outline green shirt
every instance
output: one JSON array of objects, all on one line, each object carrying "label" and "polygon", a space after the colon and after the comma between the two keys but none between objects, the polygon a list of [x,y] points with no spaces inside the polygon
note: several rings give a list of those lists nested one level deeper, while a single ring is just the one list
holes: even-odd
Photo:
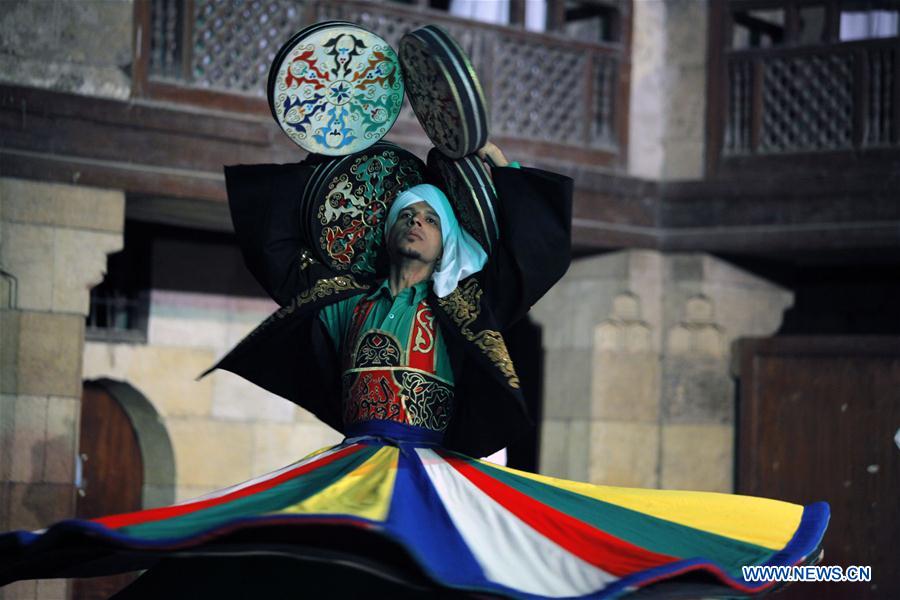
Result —
[{"label": "green shirt", "polygon": [[[434,344],[434,374],[451,385],[454,381],[450,358],[443,337],[430,309],[422,317],[430,320],[430,330],[434,333],[433,340],[427,340],[428,334],[422,335],[422,329],[416,327],[416,318],[420,304],[427,296],[430,282],[426,281],[421,282],[412,287],[401,290],[396,297],[392,297],[389,282],[386,280],[370,294],[356,296],[325,307],[319,311],[319,318],[324,324],[339,353],[343,357],[349,352],[353,352],[353,348],[344,348],[346,337],[353,321],[354,310],[363,299],[373,302],[372,308],[364,320],[357,339],[366,331],[377,330],[391,335],[398,342],[401,349],[409,349],[411,342],[424,345]],[[402,351],[401,366],[409,366],[409,352]],[[418,329],[419,340],[410,339]]]}]

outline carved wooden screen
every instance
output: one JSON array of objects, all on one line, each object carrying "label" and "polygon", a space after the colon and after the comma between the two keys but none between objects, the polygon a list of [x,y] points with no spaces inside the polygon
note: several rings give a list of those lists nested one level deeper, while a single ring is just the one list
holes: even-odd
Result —
[{"label": "carved wooden screen", "polygon": [[[709,93],[709,166],[713,171],[723,159],[792,153],[856,151],[896,146],[900,143],[900,42],[898,35],[842,42],[841,17],[851,5],[840,0],[715,0],[710,20]],[[900,4],[887,2],[886,9],[900,10]]]},{"label": "carved wooden screen", "polygon": [[[535,33],[516,27],[499,26],[453,17],[441,11],[395,3],[358,0],[137,0],[136,15],[138,46],[135,77],[136,94],[232,110],[265,111],[265,84],[267,72],[276,51],[293,33],[313,22],[329,19],[349,20],[377,33],[397,49],[401,37],[408,31],[434,22],[447,29],[471,58],[484,86],[492,121],[492,132],[500,136],[542,144],[548,155],[558,146],[576,147],[588,161],[609,162],[624,154],[630,12],[629,0],[609,0],[603,10],[614,12],[615,40],[591,42],[565,38],[560,24],[557,32]],[[407,101],[399,120],[416,121]]]}]

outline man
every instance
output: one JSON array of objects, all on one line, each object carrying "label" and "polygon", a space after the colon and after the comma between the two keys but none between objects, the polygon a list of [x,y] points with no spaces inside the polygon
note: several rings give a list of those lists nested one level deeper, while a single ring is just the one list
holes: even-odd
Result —
[{"label": "man", "polygon": [[[343,380],[345,363],[338,354],[347,323],[338,318],[363,298],[372,299],[380,285],[386,301],[407,289],[428,307],[446,347],[455,403],[446,423],[444,445],[472,456],[486,456],[504,447],[529,426],[517,375],[500,332],[521,317],[561,277],[569,265],[572,180],[566,177],[541,170],[511,167],[498,147],[489,142],[478,154],[493,163],[492,175],[498,198],[495,208],[501,229],[500,244],[480,266],[459,277],[451,288],[425,284],[437,265],[436,236],[427,220],[410,232],[393,228],[386,237],[393,240],[391,272],[386,281],[373,284],[351,275],[337,275],[314,258],[301,242],[297,225],[297,199],[315,165],[324,158],[314,156],[298,165],[250,165],[225,169],[233,223],[251,273],[282,307],[214,367],[229,370],[310,410],[325,423],[346,434],[342,389],[354,383]],[[344,312],[334,307],[347,300]],[[417,211],[413,219],[423,219],[426,214]]]},{"label": "man", "polygon": [[448,296],[463,278],[480,270],[488,257],[475,239],[461,228],[445,195],[434,185],[421,184],[399,194],[388,213],[385,225],[385,238],[391,266],[388,277],[369,294],[354,297],[323,308],[319,315],[341,357],[343,422],[346,431],[370,431],[385,420],[443,433],[452,417],[454,391],[450,353],[427,300],[430,282],[439,298]]}]

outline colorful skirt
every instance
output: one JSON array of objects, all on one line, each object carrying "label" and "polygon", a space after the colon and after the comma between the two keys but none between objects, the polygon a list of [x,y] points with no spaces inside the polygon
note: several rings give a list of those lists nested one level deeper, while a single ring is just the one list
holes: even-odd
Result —
[{"label": "colorful skirt", "polygon": [[611,487],[580,483],[514,470],[452,452],[420,435],[395,428],[390,435],[359,435],[262,477],[181,504],[90,520],[63,521],[42,532],[13,532],[0,536],[0,584],[27,578],[90,576],[151,567],[158,561],[192,557],[278,556],[336,566],[350,574],[363,571],[417,588],[519,598],[616,598],[641,589],[642,594],[679,585],[708,597],[750,595],[772,589],[774,582],[749,582],[742,577],[743,565],[797,565],[815,559],[830,513],[825,502],[805,507],[775,500],[716,493]]}]

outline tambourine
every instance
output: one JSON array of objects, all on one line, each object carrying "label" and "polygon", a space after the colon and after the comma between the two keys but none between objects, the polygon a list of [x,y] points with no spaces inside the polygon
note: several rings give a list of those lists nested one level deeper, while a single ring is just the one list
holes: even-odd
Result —
[{"label": "tambourine", "polygon": [[400,112],[404,93],[404,84],[397,55],[387,42],[380,37],[352,23],[339,21],[325,21],[306,28],[297,33],[278,51],[269,72],[267,90],[269,104],[275,120],[292,141],[309,152],[333,156],[343,156],[364,150],[383,138],[394,124]]},{"label": "tambourine", "polygon": [[418,119],[429,138],[442,153],[451,158],[461,158],[481,148],[488,140],[488,116],[483,91],[471,62],[455,41],[441,27],[429,25],[406,34],[400,41],[399,53],[405,79],[407,95]]},{"label": "tambourine", "polygon": [[439,176],[444,190],[453,207],[460,224],[474,237],[490,256],[500,237],[500,231],[495,208],[497,195],[488,169],[484,163],[477,155],[471,154],[459,159],[448,158],[435,148],[428,153],[427,163],[432,172]]},{"label": "tambourine", "polygon": [[308,247],[313,249],[322,262],[336,271],[364,276],[375,276],[382,253],[386,252],[383,228],[390,206],[400,192],[426,181],[427,166],[418,157],[398,146],[387,142],[378,142],[368,149],[352,155],[331,160],[318,165],[312,175],[301,199],[301,232],[305,236]]}]

